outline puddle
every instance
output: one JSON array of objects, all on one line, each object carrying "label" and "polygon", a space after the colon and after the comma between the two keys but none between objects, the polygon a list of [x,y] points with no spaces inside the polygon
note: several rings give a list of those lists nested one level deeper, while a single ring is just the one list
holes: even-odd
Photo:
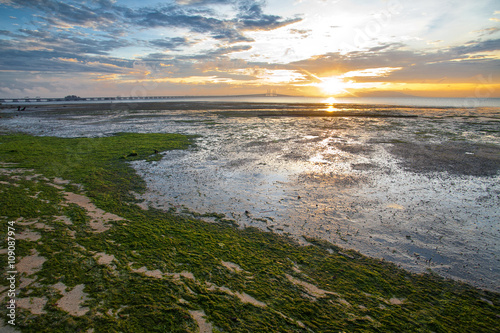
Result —
[{"label": "puddle", "polygon": [[173,103],[163,110],[108,110],[35,112],[10,119],[2,119],[2,126],[41,135],[76,136],[102,136],[120,132],[167,132],[199,135],[195,146],[185,151],[164,152],[164,159],[158,162],[134,162],[133,166],[147,182],[148,192],[142,197],[146,204],[162,209],[175,209],[180,213],[184,208],[201,213],[222,213],[242,226],[254,226],[263,230],[289,234],[298,239],[304,236],[321,238],[343,247],[357,250],[364,254],[391,261],[417,273],[430,269],[443,276],[465,280],[477,286],[499,291],[500,269],[500,210],[500,180],[499,169],[500,141],[498,109],[380,109],[386,113],[410,113],[418,118],[351,117],[348,113],[341,117],[272,117],[266,108],[266,116],[245,117],[245,111],[235,111],[240,105],[226,106],[210,105],[216,112],[195,109],[203,106],[186,103],[177,106]]}]

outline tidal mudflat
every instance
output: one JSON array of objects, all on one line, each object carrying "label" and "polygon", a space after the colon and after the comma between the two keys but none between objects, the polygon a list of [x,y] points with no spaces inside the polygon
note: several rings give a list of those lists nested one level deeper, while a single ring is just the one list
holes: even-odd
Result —
[{"label": "tidal mudflat", "polygon": [[500,174],[500,118],[498,109],[425,108],[347,105],[339,106],[267,104],[203,103],[139,103],[130,108],[126,104],[58,107],[31,109],[24,113],[3,111],[12,117],[2,121],[3,127],[35,134],[67,137],[80,136],[104,136],[119,132],[158,132],[197,135],[194,146],[187,150],[168,151],[160,162],[133,162],[133,166],[146,181],[148,191],[140,197],[144,205],[172,211],[202,214],[223,214],[243,227],[252,226],[282,234],[288,234],[305,244],[304,236],[323,239],[345,248],[357,250],[364,254],[390,261],[416,272],[431,270],[443,276],[464,280],[476,286],[498,291],[500,276]]},{"label": "tidal mudflat", "polygon": [[[484,142],[460,144],[437,144],[441,153],[433,163],[417,163],[419,159],[429,160],[426,145],[410,148],[415,144],[401,139],[367,136],[366,145],[353,144],[354,136],[323,136],[318,122],[313,133],[309,122],[301,126],[285,114],[280,117],[244,117],[196,110],[126,111],[98,109],[82,113],[60,108],[21,114],[4,110],[1,121],[4,132],[0,137],[0,221],[3,226],[15,224],[17,283],[16,328],[24,332],[78,331],[87,332],[237,332],[426,331],[495,331],[498,322],[499,294],[429,274],[414,274],[386,260],[367,257],[349,249],[365,231],[353,229],[354,223],[329,233],[308,225],[362,221],[360,205],[351,204],[361,197],[372,206],[368,216],[381,212],[384,224],[393,221],[393,227],[407,222],[394,215],[391,221],[387,209],[404,213],[409,204],[396,200],[397,192],[385,199],[393,185],[380,178],[378,185],[369,171],[394,179],[394,168],[403,177],[429,177],[439,165],[459,162],[449,150],[462,150],[481,159],[480,167],[472,161],[465,174],[446,171],[450,177],[479,177],[483,180],[491,179],[494,169],[484,162],[496,159],[494,144]],[[354,118],[368,122],[366,117],[315,116],[332,130],[345,130],[346,124],[333,125],[340,120],[356,125]],[[134,133],[113,133],[113,129],[138,133],[138,126],[145,132],[160,132],[198,133],[197,138],[176,134]],[[0,283],[0,301],[4,306],[9,298],[7,281]],[[5,227],[0,241],[1,253],[7,253]],[[325,241],[326,235],[333,235],[333,241],[349,246],[339,247]],[[414,149],[411,164],[405,165],[407,149]],[[414,234],[404,235],[404,240],[424,242]],[[278,139],[269,139],[275,133],[291,148],[285,149]],[[15,129],[43,136],[12,134]],[[295,211],[296,217],[284,223],[283,218]],[[6,256],[0,256],[0,266],[7,267]],[[244,148],[236,140],[247,136]],[[316,219],[323,207],[325,220]],[[408,146],[397,152],[396,143]],[[202,201],[203,193],[216,193]],[[232,128],[236,137],[225,137]],[[286,137],[277,130],[288,128]],[[2,319],[6,317],[6,308],[2,306]],[[399,115],[385,120],[404,119]],[[166,178],[156,180],[162,172]],[[189,193],[179,190],[191,187]],[[193,156],[206,158],[198,161]]]}]

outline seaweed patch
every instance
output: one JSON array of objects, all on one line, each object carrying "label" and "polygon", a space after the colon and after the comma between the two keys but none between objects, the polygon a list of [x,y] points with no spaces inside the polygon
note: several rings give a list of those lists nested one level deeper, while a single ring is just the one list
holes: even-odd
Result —
[{"label": "seaweed patch", "polygon": [[[252,228],[237,228],[225,222],[222,214],[212,214],[216,220],[209,223],[194,217],[151,208],[141,209],[132,193],[144,191],[144,183],[128,163],[128,159],[146,159],[155,152],[150,147],[160,150],[187,148],[190,139],[180,135],[149,135],[121,134],[113,137],[86,139],[68,139],[22,135],[0,136],[0,160],[10,163],[8,173],[2,176],[1,193],[1,247],[6,249],[7,221],[17,221],[16,232],[24,236],[17,239],[16,265],[23,282],[17,295],[16,329],[26,332],[80,331],[85,332],[258,332],[262,331],[285,332],[373,331],[400,332],[402,327],[409,331],[453,331],[457,326],[465,331],[490,332],[497,328],[500,295],[431,274],[416,274],[400,269],[395,265],[342,249],[322,240],[306,238],[307,244],[302,246],[289,237]],[[93,226],[95,219],[103,217],[107,227],[98,233]],[[73,163],[65,154],[85,156],[86,163]],[[4,297],[0,312],[4,321],[7,315]],[[94,141],[91,151],[80,141]],[[6,256],[1,255],[0,267],[7,267]],[[122,158],[131,149],[139,155]],[[7,288],[8,282],[4,278],[0,284]],[[8,289],[3,288],[1,296],[5,296]]]}]

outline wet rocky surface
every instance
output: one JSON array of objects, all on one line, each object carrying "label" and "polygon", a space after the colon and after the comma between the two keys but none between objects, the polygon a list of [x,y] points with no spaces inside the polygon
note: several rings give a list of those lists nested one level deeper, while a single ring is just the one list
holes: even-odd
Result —
[{"label": "wet rocky surface", "polygon": [[500,162],[499,109],[400,109],[386,108],[382,110],[389,117],[369,117],[375,110],[368,107],[355,109],[357,116],[288,116],[282,109],[291,110],[290,106],[279,108],[280,115],[272,116],[273,105],[259,105],[259,112],[265,110],[266,116],[247,113],[253,106],[185,104],[177,105],[125,108],[45,108],[18,115],[5,109],[0,125],[3,130],[17,130],[38,135],[75,136],[102,136],[120,132],[170,132],[197,135],[194,146],[185,151],[169,151],[160,162],[134,162],[134,166],[148,184],[148,192],[141,196],[145,203],[161,209],[225,214],[226,218],[235,220],[241,227],[254,226],[264,230],[289,234],[304,243],[303,236],[318,237],[346,248],[356,249],[364,254],[395,262],[408,269],[419,272],[429,269],[444,276],[464,280],[477,286],[499,291],[500,269]]}]

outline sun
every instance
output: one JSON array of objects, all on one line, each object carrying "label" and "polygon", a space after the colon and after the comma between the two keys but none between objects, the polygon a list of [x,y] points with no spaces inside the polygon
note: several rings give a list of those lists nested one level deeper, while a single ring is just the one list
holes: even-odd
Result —
[{"label": "sun", "polygon": [[327,109],[324,110],[328,112],[333,112],[337,110],[334,106],[334,103],[336,103],[336,99],[333,97],[329,97],[323,102],[328,105]]},{"label": "sun", "polygon": [[316,86],[322,90],[325,94],[330,95],[336,95],[347,92],[345,89],[347,85],[341,78],[337,77],[327,77],[325,78],[318,78],[321,82],[315,84],[315,87]]}]

